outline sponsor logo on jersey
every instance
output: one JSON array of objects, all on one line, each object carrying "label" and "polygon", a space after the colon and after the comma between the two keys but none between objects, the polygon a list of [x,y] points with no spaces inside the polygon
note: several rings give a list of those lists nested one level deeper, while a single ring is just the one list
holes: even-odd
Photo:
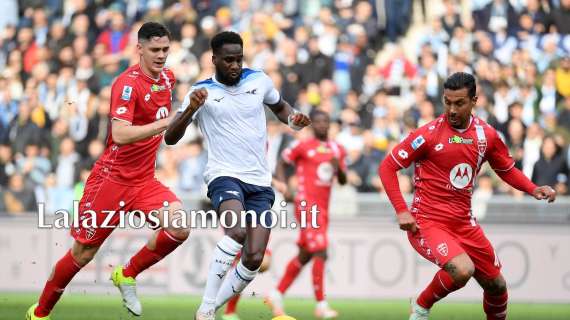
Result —
[{"label": "sponsor logo on jersey", "polygon": [[440,143],[438,144],[433,148],[437,151],[439,151],[443,149],[444,145],[442,143]]},{"label": "sponsor logo on jersey", "polygon": [[425,143],[425,140],[423,136],[421,135],[420,135],[414,139],[411,144],[411,146],[413,149],[414,150],[418,149],[419,147]]},{"label": "sponsor logo on jersey", "polygon": [[322,154],[330,152],[330,149],[323,145],[321,145],[316,148],[316,152]]},{"label": "sponsor logo on jersey", "polygon": [[332,181],[334,174],[334,169],[331,163],[327,162],[323,162],[318,166],[316,171],[318,179],[322,182],[326,183],[330,183]]},{"label": "sponsor logo on jersey", "polygon": [[126,101],[130,100],[132,92],[132,87],[128,86],[124,86],[123,89],[121,97],[121,99]]},{"label": "sponsor logo on jersey", "polygon": [[406,150],[400,149],[398,152],[398,156],[403,159],[407,159],[408,157],[408,152],[404,151]]},{"label": "sponsor logo on jersey", "polygon": [[162,85],[155,84],[151,85],[151,91],[153,92],[157,92],[166,90],[166,86]]},{"label": "sponsor logo on jersey", "polygon": [[165,118],[167,118],[169,114],[169,111],[167,107],[163,106],[157,110],[156,117],[156,119],[159,120]]},{"label": "sponsor logo on jersey", "polygon": [[127,112],[127,108],[124,106],[120,106],[122,107],[117,108],[116,113],[119,115],[125,114]]},{"label": "sponsor logo on jersey", "polygon": [[473,169],[469,164],[465,163],[460,163],[451,169],[449,177],[451,183],[455,188],[462,189],[466,187],[470,182],[473,176]]},{"label": "sponsor logo on jersey", "polygon": [[437,247],[438,252],[443,256],[447,256],[448,254],[448,247],[446,243],[440,243]]},{"label": "sponsor logo on jersey", "polygon": [[460,137],[456,135],[453,135],[455,136],[449,138],[449,140],[448,140],[450,144],[473,144],[473,139],[468,139]]}]

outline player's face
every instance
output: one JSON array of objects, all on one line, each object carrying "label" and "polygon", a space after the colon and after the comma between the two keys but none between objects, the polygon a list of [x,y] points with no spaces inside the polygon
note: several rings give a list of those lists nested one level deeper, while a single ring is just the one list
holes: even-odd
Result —
[{"label": "player's face", "polygon": [[326,139],[328,135],[328,131],[330,126],[330,119],[327,115],[321,114],[316,115],[312,120],[312,124],[311,125],[314,131],[316,138],[321,139]]},{"label": "player's face", "polygon": [[451,126],[458,129],[465,129],[468,125],[472,110],[477,100],[477,95],[472,98],[469,97],[467,88],[463,88],[459,90],[454,90],[444,89],[443,101],[447,118]]},{"label": "player's face", "polygon": [[140,42],[136,45],[141,59],[141,65],[145,71],[150,73],[154,77],[158,77],[162,71],[168,55],[170,47],[170,39],[166,36],[161,37],[153,37],[149,40]]},{"label": "player's face", "polygon": [[227,85],[234,85],[238,83],[240,79],[242,71],[243,55],[243,49],[241,45],[237,44],[224,44],[220,49],[218,53],[213,55],[212,60],[216,70],[216,76],[219,81]]}]

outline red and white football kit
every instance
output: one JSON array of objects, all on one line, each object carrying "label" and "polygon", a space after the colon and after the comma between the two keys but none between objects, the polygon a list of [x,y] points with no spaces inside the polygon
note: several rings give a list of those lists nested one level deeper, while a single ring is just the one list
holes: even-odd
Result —
[{"label": "red and white football kit", "polygon": [[[321,141],[315,138],[313,138],[300,142],[295,142],[288,148],[284,150],[282,156],[285,161],[291,164],[295,165],[298,182],[298,192],[295,199],[295,215],[298,222],[302,222],[301,210],[306,210],[306,228],[301,228],[298,241],[298,245],[309,252],[318,252],[326,249],[328,245],[327,231],[328,227],[328,210],[332,184],[336,173],[331,161],[334,158],[338,159],[339,166],[341,170],[346,171],[346,166],[345,161],[346,153],[343,147],[334,141]],[[310,211],[313,205],[317,205],[318,211],[316,221],[319,228],[314,228],[310,225],[312,220]],[[305,201],[306,205],[302,206],[300,201]]]},{"label": "red and white football kit", "polygon": [[[86,210],[94,210],[97,214],[97,223],[101,224],[108,214],[102,210],[129,212],[133,210],[140,210],[145,213],[162,208],[165,201],[170,203],[178,200],[176,196],[165,186],[156,179],[154,174],[157,152],[163,137],[163,133],[130,144],[118,145],[113,142],[110,124],[104,152],[95,164],[87,181],[82,199],[79,204],[79,220],[84,219]],[[138,64],[129,68],[119,76],[112,86],[111,95],[110,120],[123,121],[136,126],[145,125],[167,117],[171,110],[172,90],[176,81],[171,70],[165,68],[158,79],[153,79],[144,73]],[[72,236],[82,243],[96,246],[101,245],[113,230],[112,228],[80,228],[70,230]],[[119,223],[120,215],[116,213],[108,225],[115,226]]]},{"label": "red and white football kit", "polygon": [[[524,182],[517,170],[513,169],[514,161],[510,155],[506,146],[495,129],[477,117],[472,117],[466,130],[458,130],[450,126],[445,116],[443,115],[412,133],[392,150],[385,162],[395,162],[399,168],[406,168],[415,162],[414,186],[415,192],[410,212],[415,217],[419,230],[415,233],[408,232],[409,239],[415,250],[427,259],[442,267],[454,257],[464,252],[474,261],[475,274],[491,280],[500,274],[501,264],[491,244],[471,213],[471,199],[475,180],[484,162],[488,161],[493,169],[504,179],[503,171],[510,185],[516,185],[530,193],[535,186],[530,183]],[[400,195],[386,189],[397,212],[408,211],[407,206]],[[384,170],[384,163],[379,170]],[[383,174],[383,180],[388,174]]]}]

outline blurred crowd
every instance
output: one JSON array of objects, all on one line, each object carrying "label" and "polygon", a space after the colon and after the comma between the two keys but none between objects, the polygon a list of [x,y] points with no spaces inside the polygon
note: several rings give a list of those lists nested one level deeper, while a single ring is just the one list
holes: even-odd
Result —
[{"label": "blurred crowd", "polygon": [[[143,21],[158,21],[167,25],[173,37],[167,65],[174,70],[178,82],[174,92],[173,111],[177,108],[192,84],[213,74],[209,41],[219,30],[237,30],[244,39],[245,64],[250,68],[263,69],[273,80],[285,100],[304,112],[319,108],[329,112],[333,120],[331,136],[347,148],[348,179],[350,192],[383,192],[376,168],[392,146],[413,130],[437,117],[444,110],[441,101],[442,85],[447,75],[460,70],[475,73],[478,79],[478,100],[475,113],[501,131],[519,168],[536,183],[551,185],[562,194],[568,194],[570,158],[568,143],[570,139],[570,0],[483,0],[459,2],[450,0],[438,1],[442,10],[437,18],[427,18],[417,32],[413,50],[403,46],[412,20],[413,0],[178,0],[3,0],[0,22],[0,212],[14,214],[37,210],[37,202],[45,203],[46,210],[68,209],[82,194],[83,186],[92,166],[104,149],[108,126],[110,87],[115,77],[139,59],[135,50],[138,29]],[[202,175],[207,157],[198,129],[192,124],[178,146],[161,148],[157,164],[157,177],[182,197],[204,194]],[[295,133],[269,116],[269,162],[274,169],[281,151],[293,140],[305,138],[310,130]],[[517,193],[498,182],[487,167],[479,180],[476,195],[486,197],[500,193]],[[403,192],[413,192],[410,169],[401,172],[400,179]],[[289,183],[294,186],[296,178],[292,175]],[[424,11],[429,1],[421,1]]]}]

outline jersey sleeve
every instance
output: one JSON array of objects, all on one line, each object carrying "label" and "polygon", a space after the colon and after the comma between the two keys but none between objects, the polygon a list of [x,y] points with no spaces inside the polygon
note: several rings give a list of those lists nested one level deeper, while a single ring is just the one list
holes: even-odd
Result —
[{"label": "jersey sleeve", "polygon": [[284,161],[290,164],[293,164],[301,157],[303,145],[298,141],[293,141],[288,147],[284,149],[282,153],[282,157]]},{"label": "jersey sleeve", "polygon": [[343,146],[337,143],[333,143],[332,146],[335,157],[337,158],[339,162],[339,166],[340,170],[345,171],[347,170],[346,159],[346,151]]},{"label": "jersey sleeve", "polygon": [[491,141],[491,147],[487,155],[487,159],[493,170],[498,171],[507,171],[514,167],[515,162],[510,153],[508,148],[503,140],[495,129],[492,129],[492,134],[490,135]]},{"label": "jersey sleeve", "polygon": [[111,105],[110,110],[111,118],[127,122],[132,124],[134,117],[135,107],[137,96],[135,82],[127,77],[119,77],[113,85],[111,92]]},{"label": "jersey sleeve", "polygon": [[281,98],[280,94],[277,89],[276,89],[272,80],[268,75],[264,73],[264,77],[265,77],[264,83],[266,84],[265,88],[264,97],[263,103],[266,104],[271,105],[275,104],[279,102]]},{"label": "jersey sleeve", "polygon": [[408,135],[404,140],[397,145],[391,150],[390,155],[401,168],[406,168],[410,166],[415,161],[420,159],[424,156],[428,149],[428,138],[426,130],[422,127]]}]

